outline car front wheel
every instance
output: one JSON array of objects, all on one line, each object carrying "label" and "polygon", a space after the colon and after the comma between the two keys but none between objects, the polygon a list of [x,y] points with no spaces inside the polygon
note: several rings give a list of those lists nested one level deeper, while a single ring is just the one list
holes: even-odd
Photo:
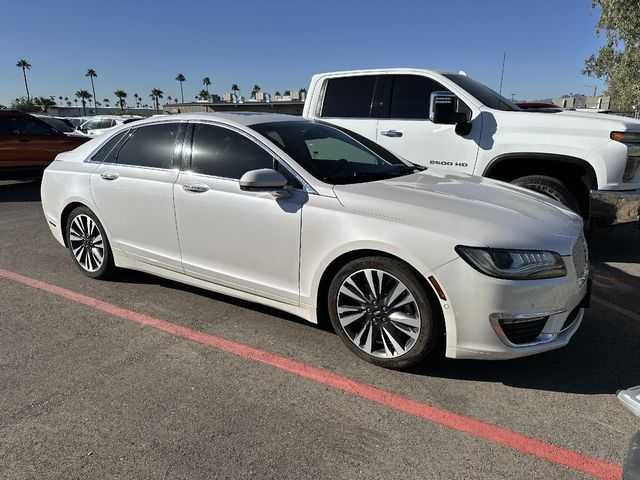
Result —
[{"label": "car front wheel", "polygon": [[93,212],[88,207],[78,207],[71,212],[66,225],[66,238],[68,247],[75,264],[84,274],[92,278],[106,278],[113,272],[115,268],[109,243],[103,227]]},{"label": "car front wheel", "polygon": [[437,319],[426,290],[427,286],[410,266],[396,259],[372,256],[351,261],[339,270],[330,285],[328,297],[328,309],[331,321],[335,330],[350,350],[370,363],[393,369],[406,368],[422,360],[431,352],[438,341],[441,333],[441,324]]}]

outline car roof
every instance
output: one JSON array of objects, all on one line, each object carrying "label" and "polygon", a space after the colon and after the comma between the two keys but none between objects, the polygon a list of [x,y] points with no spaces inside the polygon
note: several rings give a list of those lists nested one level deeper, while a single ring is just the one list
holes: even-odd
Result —
[{"label": "car roof", "polygon": [[378,74],[397,74],[420,73],[457,75],[460,74],[467,76],[459,70],[458,72],[435,69],[430,69],[406,67],[395,67],[391,68],[366,69],[358,70],[337,71],[320,73],[313,76],[344,76],[355,75]]},{"label": "car roof", "polygon": [[213,121],[218,120],[227,123],[237,124],[247,126],[263,123],[267,123],[293,121],[307,121],[300,116],[292,115],[268,113],[252,112],[238,111],[240,112],[201,112],[187,113],[167,115],[162,117],[153,117],[139,123],[138,125],[145,123],[152,123],[160,121],[191,120],[208,120]]}]

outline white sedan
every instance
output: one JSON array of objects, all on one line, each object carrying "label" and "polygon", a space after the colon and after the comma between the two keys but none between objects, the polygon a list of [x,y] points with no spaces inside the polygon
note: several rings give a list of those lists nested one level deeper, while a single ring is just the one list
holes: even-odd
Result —
[{"label": "white sedan", "polygon": [[91,137],[106,134],[123,125],[143,119],[141,116],[125,116],[103,115],[92,117],[83,123],[78,128],[78,130]]},{"label": "white sedan", "polygon": [[345,344],[362,359],[390,368],[406,367],[424,359],[443,340],[448,358],[504,359],[525,356],[565,346],[580,325],[589,294],[589,267],[582,222],[576,214],[536,193],[480,177],[430,173],[399,158],[367,139],[332,126],[280,114],[180,114],[136,122],[60,155],[46,170],[42,183],[42,203],[48,225],[56,239],[68,248],[77,267],[89,277],[104,278],[118,267],[138,270],[278,308],[316,323],[328,317]]}]

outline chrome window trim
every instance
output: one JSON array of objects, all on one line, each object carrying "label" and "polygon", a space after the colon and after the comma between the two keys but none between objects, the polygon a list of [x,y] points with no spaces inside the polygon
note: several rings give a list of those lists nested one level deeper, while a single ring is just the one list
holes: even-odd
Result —
[{"label": "chrome window trim", "polygon": [[[289,187],[290,190],[297,191],[303,191],[309,194],[318,194],[316,190],[292,167],[267,144],[263,141],[255,136],[235,126],[211,120],[201,119],[189,120],[189,124],[204,124],[224,128],[240,134],[249,140],[255,143],[261,148],[271,155],[271,157],[283,165],[301,184],[302,188]],[[198,173],[189,170],[184,172],[193,175],[216,179],[232,181],[239,183],[239,179],[230,178]],[[188,148],[192,148],[194,135],[191,132],[191,144]],[[189,167],[191,167],[190,154],[189,152]]]}]

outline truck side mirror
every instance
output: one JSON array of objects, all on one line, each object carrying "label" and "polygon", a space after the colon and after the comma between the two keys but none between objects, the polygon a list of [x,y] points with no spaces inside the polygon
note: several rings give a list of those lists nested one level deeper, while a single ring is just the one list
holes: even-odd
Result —
[{"label": "truck side mirror", "polygon": [[458,103],[458,99],[455,94],[447,91],[433,91],[430,96],[430,100],[429,119],[435,124],[439,124],[456,125],[456,133],[459,135],[467,135],[471,130],[472,125],[469,121],[466,114],[457,111]]}]

